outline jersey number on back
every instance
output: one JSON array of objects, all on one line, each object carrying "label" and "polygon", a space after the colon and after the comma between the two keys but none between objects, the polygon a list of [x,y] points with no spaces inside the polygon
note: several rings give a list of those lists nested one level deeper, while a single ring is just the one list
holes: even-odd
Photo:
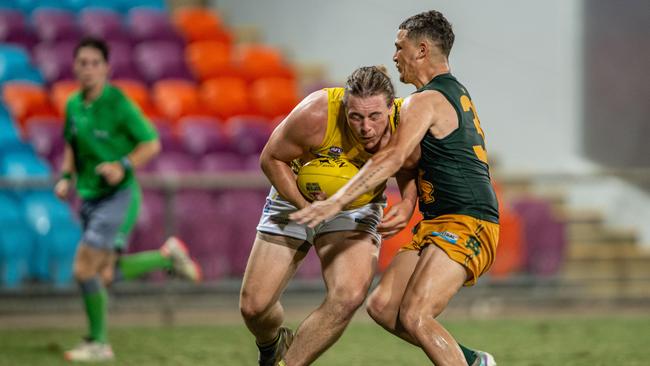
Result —
[{"label": "jersey number on back", "polygon": [[[484,133],[480,125],[480,120],[477,114],[476,109],[473,103],[467,95],[461,95],[460,102],[464,112],[472,111],[473,116],[473,120],[475,128],[477,132],[481,137],[484,140]],[[481,145],[474,145],[473,149],[478,159],[488,164],[487,153],[484,147],[484,143]]]}]

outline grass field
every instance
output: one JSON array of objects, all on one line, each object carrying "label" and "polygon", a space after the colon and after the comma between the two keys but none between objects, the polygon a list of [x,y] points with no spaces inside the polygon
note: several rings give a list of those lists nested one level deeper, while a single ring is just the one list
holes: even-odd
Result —
[{"label": "grass field", "polygon": [[[450,321],[445,323],[454,335],[464,344],[486,350],[494,354],[500,366],[581,366],[614,365],[621,366],[648,365],[650,358],[650,316],[615,318],[558,318],[543,320],[513,320]],[[110,336],[118,359],[110,365],[225,365],[232,366],[256,364],[256,352],[252,338],[243,326],[223,326],[133,327],[113,327]],[[372,323],[354,322],[337,344],[314,365],[423,365],[430,364],[422,352],[390,335]],[[81,329],[36,329],[22,330],[0,329],[0,366],[31,365],[66,365],[61,356],[62,350],[76,343]]]}]

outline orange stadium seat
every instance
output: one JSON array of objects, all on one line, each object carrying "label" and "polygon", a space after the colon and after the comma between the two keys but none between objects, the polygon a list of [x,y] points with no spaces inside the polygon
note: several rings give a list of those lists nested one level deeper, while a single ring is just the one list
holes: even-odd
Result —
[{"label": "orange stadium seat", "polygon": [[217,13],[208,9],[199,7],[181,7],[173,12],[172,19],[176,27],[188,42],[203,40],[210,40],[223,42],[231,45],[233,41],[233,35],[226,29],[225,29],[219,16]]},{"label": "orange stadium seat", "polygon": [[116,79],[111,81],[112,84],[118,88],[137,105],[138,105],[144,114],[151,118],[157,116],[157,112],[151,103],[148,90],[146,84],[136,80],[130,79]]},{"label": "orange stadium seat", "polygon": [[239,76],[241,73],[233,61],[232,52],[232,47],[228,44],[217,41],[197,41],[187,45],[185,52],[186,62],[197,79],[204,80],[215,77],[226,76]]},{"label": "orange stadium seat", "polygon": [[271,77],[259,79],[251,84],[250,91],[252,105],[255,111],[265,116],[272,118],[282,115],[288,114],[299,101],[296,82],[292,79]]},{"label": "orange stadium seat", "polygon": [[274,77],[295,78],[295,73],[291,67],[287,66],[284,62],[282,55],[277,49],[265,45],[253,44],[240,46],[237,50],[237,59],[242,70],[243,76],[250,80],[266,77]]},{"label": "orange stadium seat", "polygon": [[[422,216],[417,206],[415,207],[414,213],[406,227],[396,235],[386,240],[382,241],[381,249],[378,262],[378,268],[380,272],[385,271],[400,248],[409,243],[412,237],[412,231],[415,226],[422,218]],[[401,201],[399,192],[395,190],[387,190],[386,192],[388,199],[388,206],[385,212],[395,203]]]},{"label": "orange stadium seat", "polygon": [[78,82],[71,80],[62,80],[56,82],[52,84],[50,91],[52,103],[58,114],[62,117],[65,113],[66,104],[69,98],[73,93],[79,89],[79,85]]},{"label": "orange stadium seat", "polygon": [[161,115],[167,118],[171,121],[175,122],[181,117],[187,115],[200,113],[198,92],[194,83],[186,80],[178,79],[165,79],[157,82],[153,85],[152,94],[154,104]]},{"label": "orange stadium seat", "polygon": [[201,85],[200,92],[200,99],[202,104],[206,110],[224,120],[232,116],[246,114],[250,112],[248,87],[245,81],[241,78],[229,77],[223,77],[207,80]]},{"label": "orange stadium seat", "polygon": [[500,225],[499,240],[495,261],[489,271],[490,275],[496,278],[503,278],[520,271],[524,268],[524,262],[525,258],[524,251],[524,230],[522,218],[518,216],[516,211],[511,208],[510,202],[505,200],[498,183],[494,183],[494,185],[499,204],[499,221]]},{"label": "orange stadium seat", "polygon": [[8,108],[21,125],[27,118],[38,115],[54,115],[55,113],[50,103],[48,95],[45,89],[40,85],[28,82],[11,81],[4,83],[2,90],[2,94],[4,101]]}]

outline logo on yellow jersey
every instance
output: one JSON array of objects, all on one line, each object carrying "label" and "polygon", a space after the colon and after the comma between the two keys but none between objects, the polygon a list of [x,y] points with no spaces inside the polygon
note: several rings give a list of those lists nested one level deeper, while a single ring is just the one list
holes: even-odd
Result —
[{"label": "logo on yellow jersey", "polygon": [[418,189],[421,201],[425,204],[429,204],[434,202],[435,198],[433,197],[434,189],[433,185],[427,181],[423,178],[424,174],[424,170],[420,169],[418,179]]}]

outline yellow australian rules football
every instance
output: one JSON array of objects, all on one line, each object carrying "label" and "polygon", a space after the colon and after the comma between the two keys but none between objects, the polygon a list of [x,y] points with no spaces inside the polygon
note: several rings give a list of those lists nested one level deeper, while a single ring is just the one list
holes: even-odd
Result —
[{"label": "yellow australian rules football", "polygon": [[[301,192],[310,202],[316,199],[315,194],[319,192],[324,192],[329,198],[333,195],[351,179],[354,175],[358,173],[359,168],[346,159],[341,158],[323,157],[319,157],[308,162],[301,167],[297,175],[297,184]],[[345,207],[346,210],[360,207],[372,201],[374,196],[371,192],[367,192]]]}]

